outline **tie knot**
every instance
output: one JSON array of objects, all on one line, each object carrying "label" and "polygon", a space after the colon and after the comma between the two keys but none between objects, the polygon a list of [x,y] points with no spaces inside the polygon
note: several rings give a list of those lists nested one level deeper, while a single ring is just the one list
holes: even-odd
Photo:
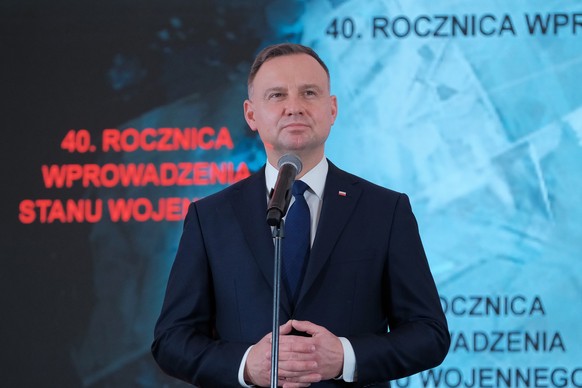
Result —
[{"label": "tie knot", "polygon": [[300,180],[295,180],[292,187],[292,192],[293,196],[303,196],[305,191],[309,188],[308,184]]}]

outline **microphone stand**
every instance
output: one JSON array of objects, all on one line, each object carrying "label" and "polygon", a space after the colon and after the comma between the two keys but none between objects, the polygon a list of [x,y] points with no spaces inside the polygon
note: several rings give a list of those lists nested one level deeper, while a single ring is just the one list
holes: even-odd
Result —
[{"label": "microphone stand", "polygon": [[290,154],[286,154],[281,157],[278,162],[279,170],[275,187],[269,194],[269,201],[266,220],[268,225],[273,226],[273,236],[275,245],[274,272],[273,286],[274,290],[273,297],[273,306],[271,372],[271,388],[277,388],[278,378],[279,344],[279,321],[281,278],[282,246],[282,238],[284,238],[284,222],[283,217],[287,212],[291,199],[291,187],[297,175],[302,169],[302,164],[300,159],[296,155]]},{"label": "microphone stand", "polygon": [[281,277],[282,238],[284,238],[284,221],[282,218],[279,224],[274,227],[273,234],[275,247],[274,264],[274,272],[273,285],[274,289],[273,298],[273,319],[272,323],[271,368],[271,388],[277,388],[278,378],[279,344],[279,321],[280,299]]}]

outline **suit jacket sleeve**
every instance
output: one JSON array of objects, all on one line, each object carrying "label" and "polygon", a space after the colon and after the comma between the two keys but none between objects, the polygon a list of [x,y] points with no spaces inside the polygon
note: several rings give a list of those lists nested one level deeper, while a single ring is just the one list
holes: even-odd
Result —
[{"label": "suit jacket sleeve", "polygon": [[238,369],[245,351],[252,344],[219,340],[213,332],[215,315],[213,287],[203,235],[198,217],[196,203],[192,203],[190,207],[184,223],[184,228],[177,254],[170,274],[164,302],[161,313],[155,328],[152,352],[159,366],[168,374],[190,383],[206,387],[223,387],[238,386]]},{"label": "suit jacket sleeve", "polygon": [[447,353],[450,342],[449,332],[436,288],[419,235],[418,227],[407,196],[401,193],[394,207],[392,224],[388,238],[388,255],[383,277],[385,285],[383,297],[388,319],[389,332],[384,334],[373,334],[350,337],[356,356],[358,382],[363,383],[397,379],[436,366],[442,362]]}]

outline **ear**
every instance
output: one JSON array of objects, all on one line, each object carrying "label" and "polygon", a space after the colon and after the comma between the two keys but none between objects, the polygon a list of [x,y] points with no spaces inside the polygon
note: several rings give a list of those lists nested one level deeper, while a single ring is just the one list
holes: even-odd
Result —
[{"label": "ear", "polygon": [[332,125],[334,123],[338,113],[337,97],[335,95],[331,95],[333,96],[330,96],[331,100],[331,115],[333,119],[332,121]]},{"label": "ear", "polygon": [[246,99],[248,100],[245,100],[243,106],[244,112],[244,116],[247,123],[252,130],[256,132],[257,128],[254,115],[254,111],[251,100]]}]

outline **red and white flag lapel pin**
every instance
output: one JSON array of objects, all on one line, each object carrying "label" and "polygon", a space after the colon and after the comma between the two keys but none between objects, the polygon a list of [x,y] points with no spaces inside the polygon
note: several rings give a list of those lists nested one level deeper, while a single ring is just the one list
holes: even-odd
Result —
[{"label": "red and white flag lapel pin", "polygon": [[348,194],[344,191],[340,191],[342,190],[338,191],[338,195],[344,197],[348,196],[346,195]]}]

